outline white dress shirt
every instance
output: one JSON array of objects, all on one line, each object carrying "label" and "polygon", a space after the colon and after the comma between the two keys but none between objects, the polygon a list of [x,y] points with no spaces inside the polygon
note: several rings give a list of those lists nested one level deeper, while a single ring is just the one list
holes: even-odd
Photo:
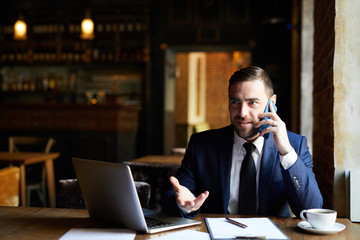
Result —
[{"label": "white dress shirt", "polygon": [[[246,141],[238,136],[234,130],[234,143],[232,156],[232,160],[230,180],[230,195],[228,207],[228,212],[231,214],[238,214],[238,203],[240,180],[240,175],[241,165],[246,154],[246,151],[243,145]],[[258,210],[259,198],[258,200],[259,179],[259,175],[264,142],[264,138],[260,135],[253,143],[255,147],[256,147],[252,154],[256,170],[256,183],[257,205]],[[296,162],[297,158],[296,152],[292,149],[289,153],[283,156],[280,155],[280,161],[285,170],[291,167]]]}]

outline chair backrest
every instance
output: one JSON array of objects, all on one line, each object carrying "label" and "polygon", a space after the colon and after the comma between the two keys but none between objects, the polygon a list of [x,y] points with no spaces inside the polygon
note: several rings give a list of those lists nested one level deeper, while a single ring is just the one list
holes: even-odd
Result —
[{"label": "chair backrest", "polygon": [[[57,208],[64,208],[81,209],[86,208],[85,202],[83,198],[79,183],[77,179],[65,179],[59,181],[57,197]],[[150,184],[145,182],[139,181],[134,181],[135,185],[139,198],[142,208],[148,208],[150,199],[151,192],[151,188]]]},{"label": "chair backrest", "polygon": [[210,127],[209,123],[205,122],[201,122],[203,123],[198,123],[193,126],[193,133],[197,133],[211,129],[210,128]]},{"label": "chair backrest", "polygon": [[50,137],[51,138],[45,139],[40,137],[24,136],[11,136],[13,137],[9,137],[9,152],[20,152],[19,147],[21,145],[25,145],[29,146],[30,145],[45,146],[43,150],[45,153],[49,153],[50,152],[52,147],[55,143],[55,139]]},{"label": "chair backrest", "polygon": [[20,171],[19,167],[15,167],[13,166],[11,167],[7,167],[0,169],[0,206],[19,206],[19,185]]}]

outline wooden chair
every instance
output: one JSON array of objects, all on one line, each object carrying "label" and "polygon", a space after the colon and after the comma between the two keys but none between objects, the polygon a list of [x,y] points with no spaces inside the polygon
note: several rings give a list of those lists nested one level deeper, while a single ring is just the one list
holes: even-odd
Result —
[{"label": "wooden chair", "polygon": [[[52,138],[46,138],[27,136],[13,136],[9,138],[9,152],[14,152],[27,151],[25,152],[42,151],[48,153],[50,152],[52,147],[55,143],[55,140]],[[44,163],[42,163],[41,168],[41,175],[40,180],[36,181],[30,179],[27,182],[26,191],[27,205],[30,206],[31,202],[31,195],[32,191],[36,191],[43,206],[47,206],[46,189],[46,171]],[[33,166],[28,166],[28,168],[35,167]]]},{"label": "wooden chair", "polygon": [[205,122],[201,122],[203,123],[198,123],[193,126],[193,133],[197,133],[211,129],[210,128],[210,127],[209,123]]},{"label": "wooden chair", "polygon": [[10,166],[12,167],[7,167],[0,169],[0,206],[19,206],[19,188],[20,168],[18,167]]}]

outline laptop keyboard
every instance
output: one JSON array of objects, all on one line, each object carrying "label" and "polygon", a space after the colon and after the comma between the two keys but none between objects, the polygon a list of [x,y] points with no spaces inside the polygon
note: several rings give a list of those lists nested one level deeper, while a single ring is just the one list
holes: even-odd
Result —
[{"label": "laptop keyboard", "polygon": [[145,220],[147,224],[148,228],[152,228],[163,227],[171,225],[169,222],[164,221],[157,219],[149,217],[145,217]]}]

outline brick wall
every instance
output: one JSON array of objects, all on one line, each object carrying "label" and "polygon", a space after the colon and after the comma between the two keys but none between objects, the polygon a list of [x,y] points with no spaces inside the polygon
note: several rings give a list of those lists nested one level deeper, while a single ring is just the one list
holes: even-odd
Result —
[{"label": "brick wall", "polygon": [[335,0],[321,1],[323,0],[315,0],[314,13],[314,22],[315,26],[314,37],[314,79],[313,102],[314,125],[313,138],[313,149],[314,171],[321,191],[324,199],[324,208],[333,208],[334,200],[334,139],[333,116],[334,97],[333,78],[333,63],[335,43],[335,31],[334,27],[335,13]]},{"label": "brick wall", "polygon": [[[206,98],[205,102],[206,108],[206,113],[205,120],[209,125],[211,129],[221,128],[230,124],[230,120],[228,108],[228,81],[231,75],[237,70],[250,65],[251,63],[251,56],[250,52],[240,52],[239,55],[238,61],[234,61],[233,52],[206,52]],[[176,60],[181,72],[180,76],[177,80],[176,87],[176,130],[176,147],[186,147],[189,135],[188,131],[192,131],[192,126],[189,126],[187,122],[188,100],[187,90],[188,86],[187,82],[188,66],[188,53],[176,53]]]},{"label": "brick wall", "polygon": [[240,68],[248,66],[251,62],[251,56],[245,53],[241,56],[243,56],[243,60],[241,64],[233,62],[233,56],[232,52],[208,52],[207,55],[206,80],[206,121],[210,124],[210,128],[220,128],[230,124],[230,120],[228,108],[228,81],[233,72]]}]

